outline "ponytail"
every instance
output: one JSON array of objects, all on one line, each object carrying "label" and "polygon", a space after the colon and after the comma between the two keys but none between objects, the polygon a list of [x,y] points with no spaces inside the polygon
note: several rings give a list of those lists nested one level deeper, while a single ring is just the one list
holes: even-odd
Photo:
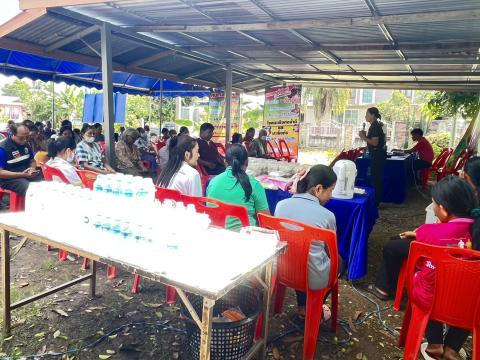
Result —
[{"label": "ponytail", "polygon": [[[467,174],[471,184],[474,187],[477,199],[480,204],[480,157],[476,156],[469,159],[464,168],[465,173]],[[472,248],[476,250],[480,250],[480,208],[476,208],[472,210],[471,215],[474,219],[474,223],[472,227]]]},{"label": "ponytail", "polygon": [[379,108],[373,107],[371,107],[367,109],[367,113],[368,112],[372,115],[377,119],[381,119],[382,118],[380,113],[378,109]]},{"label": "ponytail", "polygon": [[187,135],[183,135],[181,136],[175,136],[170,138],[168,147],[169,157],[168,161],[165,167],[160,174],[157,180],[157,185],[161,187],[167,188],[169,186],[172,179],[180,169],[184,161],[186,151],[191,153],[197,144],[196,140]]},{"label": "ponytail", "polygon": [[249,202],[252,194],[252,186],[249,178],[245,171],[241,168],[248,162],[248,155],[246,149],[242,145],[236,144],[232,144],[228,149],[226,155],[226,159],[227,163],[232,169],[232,175],[236,178],[237,182],[241,185],[244,191],[245,195],[245,201]]}]

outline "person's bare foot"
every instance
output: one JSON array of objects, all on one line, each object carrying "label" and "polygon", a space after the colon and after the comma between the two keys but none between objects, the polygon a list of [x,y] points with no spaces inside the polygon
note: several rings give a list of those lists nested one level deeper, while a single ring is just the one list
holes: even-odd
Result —
[{"label": "person's bare foot", "polygon": [[429,344],[426,349],[426,353],[431,357],[438,360],[443,359],[444,351],[444,349],[442,344]]},{"label": "person's bare foot", "polygon": [[462,358],[459,354],[459,353],[452,349],[447,346],[445,346],[443,355],[443,359],[446,360],[462,360]]}]

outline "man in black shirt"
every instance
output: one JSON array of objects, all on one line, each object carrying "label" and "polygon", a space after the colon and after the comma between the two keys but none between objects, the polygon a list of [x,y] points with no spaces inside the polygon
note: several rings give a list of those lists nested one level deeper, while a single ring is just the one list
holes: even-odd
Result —
[{"label": "man in black shirt", "polygon": [[0,187],[4,189],[10,190],[15,192],[22,196],[25,196],[30,182],[41,180],[41,176],[38,170],[36,170],[36,164],[32,150],[27,144],[29,133],[29,129],[24,125],[12,126],[12,136],[4,140],[0,143]]},{"label": "man in black shirt", "polygon": [[383,195],[384,171],[386,158],[385,135],[381,124],[378,120],[382,118],[377,108],[373,107],[372,108],[367,109],[365,120],[370,123],[368,134],[364,130],[360,131],[359,135],[362,140],[366,141],[369,154],[371,171],[371,182],[375,189],[376,202],[377,206],[381,203]]}]

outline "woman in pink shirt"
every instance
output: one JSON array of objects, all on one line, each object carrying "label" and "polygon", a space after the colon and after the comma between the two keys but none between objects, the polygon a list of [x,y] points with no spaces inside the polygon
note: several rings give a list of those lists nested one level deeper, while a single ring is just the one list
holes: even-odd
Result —
[{"label": "woman in pink shirt", "polygon": [[[425,224],[418,228],[414,234],[407,234],[407,236],[416,236],[416,241],[437,246],[459,246],[463,247],[473,243],[475,249],[480,239],[471,236],[480,227],[478,203],[477,198],[470,184],[459,177],[449,176],[438,183],[432,190],[433,210],[440,223],[434,224]],[[470,333],[466,330],[450,326],[444,337],[443,330],[443,324],[433,321],[429,321],[425,334],[429,344],[422,345],[422,353],[426,359],[441,359],[456,360],[461,358],[458,353]],[[435,291],[435,265],[430,259],[423,259],[418,265],[413,281],[413,297],[420,306],[428,309],[432,304]]]}]

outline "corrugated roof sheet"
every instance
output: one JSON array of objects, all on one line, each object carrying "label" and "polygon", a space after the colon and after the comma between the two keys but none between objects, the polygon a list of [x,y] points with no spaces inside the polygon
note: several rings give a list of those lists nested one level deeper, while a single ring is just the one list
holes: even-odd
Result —
[{"label": "corrugated roof sheet", "polygon": [[[169,25],[180,26],[205,25],[230,25],[246,23],[353,18],[373,16],[365,0],[241,0],[237,1],[219,0],[146,0],[122,0],[94,5],[72,6],[65,9],[51,9],[48,14],[7,35],[6,39],[45,48],[102,21],[123,27],[113,29],[112,46],[114,62],[139,73],[162,76],[166,73],[170,79],[178,79],[209,66],[232,64],[235,70],[234,82],[240,82],[243,89],[248,90],[261,84],[270,85],[277,81],[300,77],[295,71],[308,72],[301,77],[309,79],[320,79],[319,84],[328,83],[315,69],[341,71],[345,72],[336,79],[362,81],[351,70],[385,72],[385,76],[374,76],[381,86],[389,79],[392,85],[404,86],[405,82],[394,76],[394,72],[405,72],[409,62],[414,72],[464,71],[466,75],[454,78],[445,76],[416,78],[431,87],[433,77],[441,88],[443,80],[448,87],[469,88],[480,85],[465,80],[476,62],[480,43],[480,23],[477,19],[448,21],[419,21],[411,23],[395,24],[387,23],[386,30],[374,24],[330,26],[268,30],[246,29],[242,32],[232,31],[189,32],[179,30],[175,32],[147,32],[140,35],[123,30],[127,26]],[[369,0],[381,16],[423,13],[434,14],[447,11],[480,11],[480,0]],[[81,40],[74,40],[58,49],[76,56],[87,56],[88,61],[98,61],[98,56],[92,49],[100,50],[99,32],[87,35]],[[218,86],[224,82],[224,70],[217,70],[199,75],[189,81]],[[131,65],[173,46],[179,53],[161,59],[148,61],[132,69]],[[398,44],[402,52],[391,49],[392,44]],[[387,51],[378,46],[391,46]],[[262,44],[275,47],[267,50]],[[247,76],[252,78],[251,82],[244,81]]]}]

